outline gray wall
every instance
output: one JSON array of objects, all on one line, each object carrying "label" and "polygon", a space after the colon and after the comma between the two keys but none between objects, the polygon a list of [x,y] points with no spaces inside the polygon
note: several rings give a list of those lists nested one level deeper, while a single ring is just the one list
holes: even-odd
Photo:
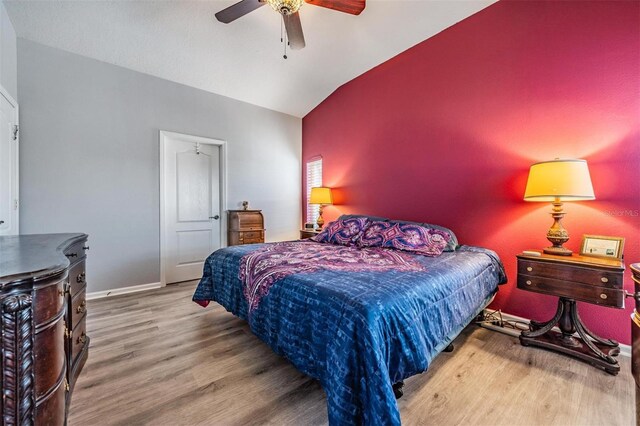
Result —
[{"label": "gray wall", "polygon": [[18,38],[18,86],[21,128],[20,167],[21,202],[20,233],[83,232],[90,234],[90,247],[87,273],[90,292],[155,282],[159,280],[159,129],[226,140],[228,144],[228,207],[237,207],[242,200],[249,200],[252,207],[264,209],[268,242],[296,238],[300,224],[301,170],[301,119],[42,45]]},{"label": "gray wall", "polygon": [[0,83],[4,88],[13,98],[17,100],[17,65],[16,42],[16,34],[13,26],[9,18],[5,8],[4,3],[0,3]]}]

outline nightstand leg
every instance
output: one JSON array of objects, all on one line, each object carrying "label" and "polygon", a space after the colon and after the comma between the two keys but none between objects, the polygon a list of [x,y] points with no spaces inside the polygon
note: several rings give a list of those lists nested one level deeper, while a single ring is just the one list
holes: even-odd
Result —
[{"label": "nightstand leg", "polygon": [[576,308],[575,314],[576,318],[576,322],[580,323],[583,330],[585,334],[595,341],[603,345],[613,347],[619,347],[619,343],[617,341],[610,339],[605,339],[600,337],[596,335],[585,326],[582,322]]},{"label": "nightstand leg", "polygon": [[523,331],[520,335],[531,338],[540,336],[550,331],[559,321],[563,313],[564,309],[563,304],[561,300],[559,300],[557,310],[553,318],[546,322],[540,322],[532,320],[531,319],[530,323],[532,330],[530,331]]},{"label": "nightstand leg", "polygon": [[[566,354],[580,359],[606,371],[610,374],[616,375],[620,369],[618,362],[614,357],[619,354],[619,346],[615,341],[598,337],[590,331],[583,325],[579,316],[575,300],[560,297],[558,303],[558,308],[553,318],[549,321],[544,323],[531,321],[531,331],[523,331],[520,336],[520,343],[525,346],[536,346]],[[560,328],[561,333],[551,330],[556,324]],[[579,337],[572,336],[577,332]]]},{"label": "nightstand leg", "polygon": [[[602,359],[611,364],[617,364],[617,360],[616,360],[611,356],[602,352],[593,342],[590,338],[589,334],[585,332],[586,328],[584,326],[581,322],[577,313],[577,309],[574,309],[572,313],[572,318],[575,323],[577,331],[583,341],[595,355]],[[612,352],[615,352],[616,356],[619,352],[619,348],[616,347]],[[617,351],[614,350],[617,349]]]}]

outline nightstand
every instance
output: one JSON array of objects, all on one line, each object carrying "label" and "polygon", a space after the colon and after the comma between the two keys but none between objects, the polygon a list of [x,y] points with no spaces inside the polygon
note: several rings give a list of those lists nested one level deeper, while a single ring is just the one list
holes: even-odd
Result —
[{"label": "nightstand", "polygon": [[[517,285],[519,289],[555,296],[559,298],[557,310],[553,318],[546,322],[530,321],[531,330],[521,332],[520,341],[523,346],[536,346],[566,354],[587,362],[616,376],[620,369],[618,362],[614,357],[619,354],[618,342],[597,336],[583,325],[577,311],[576,300],[602,306],[620,309],[624,307],[625,294],[623,284],[624,263],[616,259],[590,257],[574,254],[570,256],[547,255],[541,252],[541,256],[517,255],[518,262]],[[556,325],[560,327],[560,333],[551,329]]]},{"label": "nightstand", "polygon": [[301,229],[300,232],[300,239],[305,239],[310,238],[317,235],[321,232],[321,230],[313,229]]}]

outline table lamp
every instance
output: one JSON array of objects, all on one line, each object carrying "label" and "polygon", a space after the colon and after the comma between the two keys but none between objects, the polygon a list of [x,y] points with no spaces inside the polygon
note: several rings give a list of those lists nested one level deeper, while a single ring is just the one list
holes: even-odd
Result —
[{"label": "table lamp", "polygon": [[309,199],[309,204],[319,204],[319,215],[316,223],[320,229],[323,227],[324,223],[322,216],[323,210],[323,206],[333,204],[333,200],[331,190],[331,188],[325,187],[312,187]]},{"label": "table lamp", "polygon": [[561,221],[565,214],[562,207],[564,201],[594,200],[595,197],[586,160],[574,159],[555,159],[555,160],[536,163],[531,165],[524,197],[524,201],[538,201],[551,202],[553,206],[551,214],[554,222],[547,233],[547,238],[553,245],[545,249],[543,253],[568,256],[572,254],[571,250],[564,248],[563,244],[569,240],[569,234],[563,227]]}]

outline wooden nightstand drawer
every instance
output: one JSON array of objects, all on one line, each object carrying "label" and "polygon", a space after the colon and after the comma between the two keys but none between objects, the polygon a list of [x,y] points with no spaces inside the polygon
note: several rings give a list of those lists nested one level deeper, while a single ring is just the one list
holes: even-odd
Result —
[{"label": "wooden nightstand drawer", "polygon": [[561,297],[565,297],[594,304],[619,308],[624,308],[624,291],[620,289],[616,289],[550,278],[533,276],[522,274],[518,274],[517,287],[524,290],[532,291]]},{"label": "wooden nightstand drawer", "polygon": [[265,242],[261,239],[240,239],[239,242],[241,244],[252,244],[263,243]]},{"label": "wooden nightstand drawer", "polygon": [[311,238],[319,234],[320,232],[319,230],[307,229],[303,229],[301,230],[300,231],[300,239],[304,239]]},{"label": "wooden nightstand drawer", "polygon": [[263,238],[262,231],[245,231],[240,233],[240,238],[246,240],[244,241],[255,240],[262,240]]},{"label": "wooden nightstand drawer", "polygon": [[518,261],[518,272],[532,276],[552,278],[597,286],[604,286],[610,288],[617,288],[621,289],[623,286],[623,275],[619,272],[613,272],[578,266],[520,259]]}]

